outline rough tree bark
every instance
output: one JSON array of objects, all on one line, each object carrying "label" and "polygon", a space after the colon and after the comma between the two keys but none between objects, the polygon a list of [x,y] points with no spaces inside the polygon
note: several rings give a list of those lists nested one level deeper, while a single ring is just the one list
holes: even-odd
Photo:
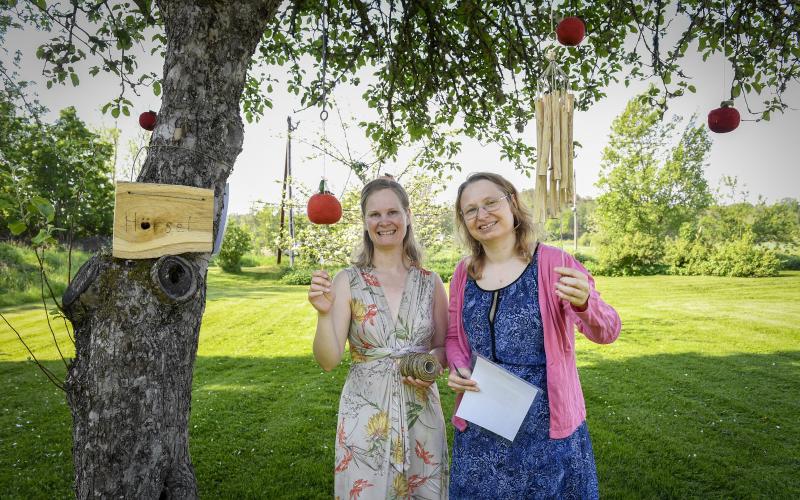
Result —
[{"label": "rough tree bark", "polygon": [[[192,373],[206,294],[207,254],[188,254],[151,260],[126,261],[96,254],[81,269],[62,299],[75,331],[76,357],[67,374],[67,395],[73,418],[73,453],[76,498],[112,497],[139,498],[197,498],[197,487],[188,447],[188,425],[191,402]],[[215,229],[221,212],[221,194],[243,142],[243,125],[240,115],[240,105],[247,69],[264,29],[277,10],[278,0],[255,0],[231,2],[207,0],[158,0],[167,38],[162,103],[147,160],[137,181],[187,185],[214,189],[216,196]]]}]

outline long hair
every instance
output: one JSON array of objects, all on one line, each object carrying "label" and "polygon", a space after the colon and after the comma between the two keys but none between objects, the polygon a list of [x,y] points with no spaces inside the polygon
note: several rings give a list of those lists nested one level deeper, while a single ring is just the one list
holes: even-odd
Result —
[{"label": "long hair", "polygon": [[496,185],[508,197],[507,201],[513,216],[515,239],[515,250],[520,257],[529,258],[534,250],[538,239],[536,229],[533,223],[530,211],[520,198],[517,190],[513,184],[499,174],[487,172],[476,172],[469,175],[467,179],[459,186],[455,204],[455,214],[456,224],[460,238],[471,254],[471,259],[467,269],[468,275],[474,279],[481,279],[486,257],[485,251],[481,243],[470,234],[466,223],[461,212],[461,201],[463,192],[468,185],[481,180],[486,180]]},{"label": "long hair", "polygon": [[[403,240],[403,256],[408,259],[413,266],[419,266],[422,256],[422,251],[414,236],[409,211],[410,204],[408,194],[399,183],[389,176],[383,176],[375,179],[367,183],[362,189],[360,199],[360,207],[363,222],[365,217],[367,200],[374,193],[381,190],[388,189],[395,193],[400,201],[408,219],[405,236]],[[372,267],[374,255],[374,245],[365,227],[361,243],[356,251],[352,260],[353,265],[360,267]]]}]

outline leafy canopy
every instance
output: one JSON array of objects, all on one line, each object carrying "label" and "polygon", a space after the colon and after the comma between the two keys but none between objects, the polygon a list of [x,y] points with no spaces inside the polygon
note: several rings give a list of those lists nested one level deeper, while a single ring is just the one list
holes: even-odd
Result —
[{"label": "leafy canopy", "polygon": [[[358,85],[366,102],[377,112],[377,118],[361,124],[383,157],[395,155],[399,144],[416,140],[435,153],[433,158],[448,157],[459,150],[458,133],[499,144],[506,158],[529,165],[535,152],[518,133],[532,118],[532,101],[547,63],[546,48],[556,47],[556,59],[567,72],[580,109],[587,109],[602,96],[612,82],[653,78],[657,83],[645,97],[663,110],[670,99],[695,90],[683,61],[692,50],[706,58],[722,52],[731,68],[729,96],[744,98],[746,110],[764,120],[787,107],[782,97],[788,86],[800,77],[800,15],[795,1],[735,2],[724,0],[683,0],[673,3],[660,0],[578,1],[572,0],[554,5],[545,2],[493,1],[308,0],[283,2],[260,42],[243,94],[243,111],[248,120],[258,119],[271,104],[270,94],[276,84],[284,84],[308,107],[327,102],[332,89],[343,84]],[[120,95],[104,109],[115,115],[131,113],[127,93],[149,85],[157,95],[162,91],[158,75],[139,70],[138,57],[143,51],[165,52],[162,13],[148,0],[121,3],[92,0],[49,2],[42,0],[21,3],[11,0],[0,4],[17,22],[53,32],[53,38],[39,49],[48,85],[81,81],[75,68],[84,58],[93,61],[89,73],[109,72],[120,77]],[[585,20],[589,36],[578,48],[564,48],[553,42],[553,24],[565,15],[579,15]]]}]

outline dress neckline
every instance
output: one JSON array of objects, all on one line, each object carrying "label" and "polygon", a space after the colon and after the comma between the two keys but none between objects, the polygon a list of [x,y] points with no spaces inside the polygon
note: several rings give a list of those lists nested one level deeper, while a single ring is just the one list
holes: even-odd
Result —
[{"label": "dress neckline", "polygon": [[[386,296],[384,288],[378,279],[377,284],[364,282],[373,289],[377,290],[380,298],[386,308],[388,318],[392,328],[396,330],[405,303],[409,284],[411,276],[414,271],[415,266],[410,266],[404,280],[403,288],[397,311],[393,312]],[[371,275],[375,268],[371,266],[370,267],[362,268],[363,271]]]},{"label": "dress neckline", "polygon": [[499,288],[491,289],[486,289],[480,286],[474,278],[468,278],[468,281],[472,281],[477,289],[484,292],[490,293],[499,292],[504,290],[516,284],[526,273],[533,264],[537,262],[538,244],[527,265],[517,277],[512,281],[506,285]]}]

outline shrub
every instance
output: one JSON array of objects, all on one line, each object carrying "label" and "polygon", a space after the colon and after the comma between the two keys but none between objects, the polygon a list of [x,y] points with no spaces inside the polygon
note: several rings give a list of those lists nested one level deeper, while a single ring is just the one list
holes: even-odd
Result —
[{"label": "shrub", "polygon": [[289,285],[311,285],[311,275],[313,270],[309,268],[295,268],[285,273],[280,279],[281,283]]},{"label": "shrub", "polygon": [[776,276],[781,267],[781,263],[774,251],[754,243],[753,233],[746,233],[738,239],[723,242],[710,245],[698,239],[692,240],[685,238],[678,238],[669,244],[666,253],[666,261],[670,264],[670,273],[682,275],[703,275],[741,277],[757,277]]},{"label": "shrub", "polygon": [[216,259],[219,266],[226,272],[236,273],[241,271],[241,259],[244,254],[252,249],[252,239],[248,230],[242,226],[234,225],[229,225],[226,231],[221,249]]},{"label": "shrub", "polygon": [[617,236],[603,236],[600,241],[597,264],[591,266],[593,274],[613,276],[644,275],[657,274],[665,271],[665,267],[662,262],[664,251],[663,244],[654,236],[642,233],[635,232]]},{"label": "shrub", "polygon": [[780,262],[780,269],[785,270],[800,270],[800,256],[791,254],[777,253],[776,255]]},{"label": "shrub", "polygon": [[581,246],[587,247],[592,245],[593,237],[594,237],[594,233],[588,232],[581,234],[578,239],[578,244]]},{"label": "shrub", "polygon": [[597,263],[597,259],[593,256],[585,253],[579,252],[574,252],[573,257],[585,266],[590,263]]}]

